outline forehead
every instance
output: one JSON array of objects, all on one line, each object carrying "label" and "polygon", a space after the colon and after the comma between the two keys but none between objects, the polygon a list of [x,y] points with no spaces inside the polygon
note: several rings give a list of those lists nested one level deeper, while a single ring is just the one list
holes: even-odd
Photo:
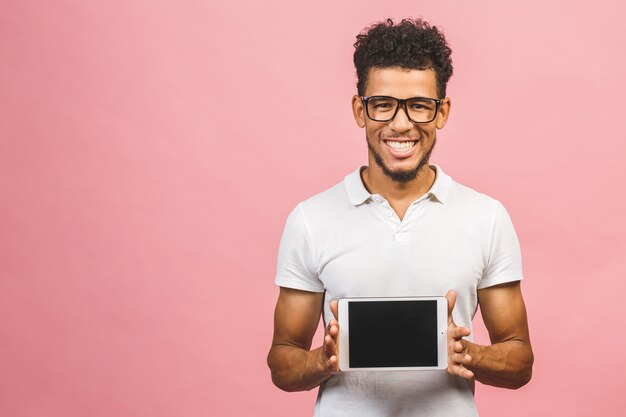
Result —
[{"label": "forehead", "polygon": [[430,97],[437,97],[437,85],[435,72],[431,69],[420,70],[416,69],[410,69],[399,67],[389,67],[387,68],[371,68],[368,74],[367,83],[365,87],[365,95],[386,95],[398,98],[406,98],[419,96]]}]

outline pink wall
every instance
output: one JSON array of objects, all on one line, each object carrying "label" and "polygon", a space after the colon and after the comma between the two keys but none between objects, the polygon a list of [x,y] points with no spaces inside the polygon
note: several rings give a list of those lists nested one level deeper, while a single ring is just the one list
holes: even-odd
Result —
[{"label": "pink wall", "polygon": [[353,38],[363,26],[385,17],[422,16],[444,27],[453,48],[456,73],[449,87],[454,109],[432,159],[458,180],[502,200],[510,211],[522,243],[526,279],[524,283],[536,360],[532,384],[513,392],[478,386],[477,399],[482,416],[620,415],[626,363],[622,302],[626,288],[626,222],[624,119],[626,114],[624,1],[433,2],[425,1],[231,2],[124,0],[101,2],[3,0],[0,9],[0,416],[49,416],[310,416],[315,393],[285,394],[272,386],[264,359],[271,340],[276,250],[286,215],[297,202],[337,182],[367,158],[363,135],[352,120],[349,105],[355,82],[351,59]]}]

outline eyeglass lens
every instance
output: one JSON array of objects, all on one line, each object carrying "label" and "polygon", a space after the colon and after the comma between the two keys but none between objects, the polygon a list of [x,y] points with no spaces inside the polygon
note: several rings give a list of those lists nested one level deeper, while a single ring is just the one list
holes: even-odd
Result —
[{"label": "eyeglass lens", "polygon": [[[368,98],[367,108],[368,116],[375,121],[389,121],[393,119],[396,114],[399,104],[398,100],[392,97],[375,96]],[[437,108],[437,104],[435,100],[427,98],[415,98],[406,101],[406,108],[409,119],[415,122],[429,122],[435,119]]]}]

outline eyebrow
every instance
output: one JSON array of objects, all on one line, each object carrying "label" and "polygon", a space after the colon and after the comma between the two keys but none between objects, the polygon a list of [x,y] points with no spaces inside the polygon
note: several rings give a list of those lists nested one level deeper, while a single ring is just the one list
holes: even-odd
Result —
[{"label": "eyebrow", "polygon": [[386,95],[380,94],[373,94],[371,95],[364,96],[362,97],[377,98],[390,98],[398,100],[418,100],[422,101],[431,100],[442,100],[435,97],[419,96],[415,96],[409,97],[405,99],[400,99],[393,96]]}]

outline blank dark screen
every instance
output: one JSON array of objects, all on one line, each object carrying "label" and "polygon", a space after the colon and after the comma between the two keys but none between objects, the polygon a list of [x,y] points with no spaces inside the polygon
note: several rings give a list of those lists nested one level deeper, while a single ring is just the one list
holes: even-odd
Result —
[{"label": "blank dark screen", "polygon": [[349,360],[351,368],[378,367],[406,367],[437,366],[437,300],[423,300],[421,301],[362,301],[349,303]]}]

